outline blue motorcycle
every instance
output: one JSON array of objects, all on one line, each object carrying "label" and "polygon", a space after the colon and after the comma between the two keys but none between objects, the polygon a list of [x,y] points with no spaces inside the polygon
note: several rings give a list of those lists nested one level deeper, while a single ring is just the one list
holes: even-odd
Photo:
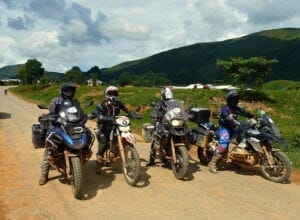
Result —
[{"label": "blue motorcycle", "polygon": [[[32,140],[35,148],[43,147],[47,148],[48,154],[46,158],[51,166],[64,175],[66,179],[70,182],[75,198],[79,199],[82,197],[83,181],[82,166],[91,158],[92,154],[91,148],[95,139],[95,138],[91,131],[84,125],[87,121],[87,117],[79,107],[72,104],[72,101],[64,101],[64,102],[58,115],[42,114],[38,119],[40,123],[32,126]],[[37,106],[41,109],[49,109],[44,105],[40,104]],[[91,101],[88,106],[93,104]]]}]

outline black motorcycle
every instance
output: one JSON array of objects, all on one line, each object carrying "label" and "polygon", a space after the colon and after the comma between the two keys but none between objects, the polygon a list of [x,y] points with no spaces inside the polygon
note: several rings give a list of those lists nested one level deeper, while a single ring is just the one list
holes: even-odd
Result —
[{"label": "black motorcycle", "polygon": [[[226,162],[230,162],[239,165],[254,166],[259,165],[263,175],[269,180],[279,183],[287,181],[291,174],[291,163],[288,157],[282,152],[281,148],[287,145],[287,143],[281,136],[271,117],[264,112],[260,111],[257,119],[249,119],[244,123],[240,123],[234,132],[232,140],[230,141],[226,156],[222,159]],[[218,127],[214,125],[207,120],[203,120],[204,123],[199,123],[197,128],[192,129],[191,134],[191,143],[198,146],[198,155],[199,159],[203,165],[207,165],[211,159],[218,145]],[[207,112],[207,110],[203,109],[198,112]]]},{"label": "black motorcycle", "polygon": [[[74,196],[78,199],[82,198],[83,181],[82,165],[86,163],[91,158],[92,154],[91,148],[95,138],[91,131],[85,126],[87,119],[80,109],[76,105],[72,105],[72,101],[64,101],[63,106],[57,115],[47,114],[43,114],[37,119],[40,123],[32,126],[32,141],[35,148],[39,148],[43,147],[48,148],[47,150],[48,154],[46,158],[51,166],[65,176],[65,177],[71,184]],[[41,109],[49,109],[44,105],[40,104],[37,106]],[[94,102],[90,102],[87,106],[92,105]]]},{"label": "black motorcycle", "polygon": [[[187,125],[188,117],[183,107],[183,102],[179,100],[173,99],[171,100],[165,101],[166,112],[162,118],[162,122],[158,121],[155,124],[151,142],[151,149],[155,149],[157,155],[155,155],[165,162],[171,159],[171,164],[174,176],[178,179],[183,179],[186,175],[188,171],[189,163],[188,148],[189,150],[189,141],[188,134],[189,130]],[[154,106],[156,103],[153,103]]]}]

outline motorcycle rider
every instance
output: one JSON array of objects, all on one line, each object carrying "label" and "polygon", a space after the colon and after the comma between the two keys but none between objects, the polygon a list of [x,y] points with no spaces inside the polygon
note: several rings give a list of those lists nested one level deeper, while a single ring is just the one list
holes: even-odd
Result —
[{"label": "motorcycle rider", "polygon": [[[163,117],[167,110],[166,107],[165,102],[173,99],[173,93],[171,89],[172,88],[166,87],[161,90],[161,101],[155,104],[151,113],[151,117],[152,123],[156,123],[156,127],[157,131],[156,132],[160,135],[162,135],[163,130],[162,129],[162,121]],[[155,145],[154,147],[152,143],[150,153],[149,160],[146,164],[146,166],[152,166],[155,164],[156,154]]]},{"label": "motorcycle rider", "polygon": [[256,116],[252,114],[239,107],[238,108],[239,99],[239,95],[237,91],[231,91],[226,95],[226,100],[227,104],[222,106],[221,109],[219,117],[219,123],[220,127],[218,131],[219,139],[219,145],[216,150],[209,164],[209,168],[210,172],[215,173],[217,173],[216,165],[219,160],[223,157],[227,150],[230,141],[235,130],[239,124],[237,120],[237,116],[240,115],[245,116],[243,117],[252,118]]},{"label": "motorcycle rider", "polygon": [[110,133],[112,128],[112,124],[113,116],[119,115],[121,110],[128,114],[130,113],[126,106],[118,98],[119,93],[119,89],[115,86],[111,85],[106,88],[105,93],[105,98],[100,102],[98,104],[92,113],[88,114],[88,118],[92,119],[97,117],[97,122],[99,130],[97,134],[98,146],[98,151],[96,155],[97,158],[96,163],[96,173],[100,175],[103,163],[103,157],[105,150],[109,147],[108,143],[110,138]]},{"label": "motorcycle rider", "polygon": [[[81,109],[79,102],[77,100],[73,100],[76,90],[76,85],[72,83],[64,83],[61,88],[60,96],[53,98],[51,102],[49,110],[49,114],[54,116],[58,115],[59,112],[64,103],[67,102],[71,101],[73,106],[74,105],[78,107],[78,109]],[[46,158],[48,158],[47,157],[49,153],[47,148],[45,148],[41,164],[41,176],[39,181],[39,185],[45,185],[48,180],[48,174],[50,169],[50,165]],[[53,124],[48,128],[48,131],[51,130],[51,126],[55,126],[59,126],[60,125],[55,122],[51,123]]]}]

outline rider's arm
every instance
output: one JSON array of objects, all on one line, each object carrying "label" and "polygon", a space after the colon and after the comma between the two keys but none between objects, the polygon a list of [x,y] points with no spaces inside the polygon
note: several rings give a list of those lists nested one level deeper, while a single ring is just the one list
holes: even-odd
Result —
[{"label": "rider's arm", "polygon": [[58,113],[57,111],[59,110],[57,109],[62,100],[61,99],[63,98],[59,97],[54,97],[56,98],[52,99],[49,110],[49,114],[53,114],[54,115]]},{"label": "rider's arm", "polygon": [[240,114],[241,115],[248,118],[252,118],[256,116],[255,115],[243,109],[239,108]]},{"label": "rider's arm", "polygon": [[221,125],[224,125],[228,127],[234,127],[236,123],[236,120],[234,115],[230,109],[229,108],[229,107],[224,105],[221,109],[219,121]]},{"label": "rider's arm", "polygon": [[129,114],[127,113],[131,113],[130,112],[126,106],[125,106],[123,102],[119,101],[119,104],[118,102],[120,109],[122,109],[125,113]]},{"label": "rider's arm", "polygon": [[101,101],[92,112],[93,113],[88,114],[88,118],[93,119],[97,117],[99,115],[103,114],[104,110],[104,108]]}]

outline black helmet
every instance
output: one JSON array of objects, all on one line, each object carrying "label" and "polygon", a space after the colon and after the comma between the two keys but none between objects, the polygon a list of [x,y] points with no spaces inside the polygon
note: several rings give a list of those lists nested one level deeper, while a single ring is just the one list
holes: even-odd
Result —
[{"label": "black helmet", "polygon": [[226,99],[227,103],[227,105],[232,106],[237,106],[239,102],[239,95],[237,91],[230,91],[227,95]]},{"label": "black helmet", "polygon": [[161,96],[163,101],[164,101],[168,100],[173,99],[173,94],[170,88],[168,87],[164,88],[163,88],[161,92]]},{"label": "black helmet", "polygon": [[76,91],[76,85],[73,83],[64,83],[61,88],[61,94],[62,98],[67,99],[73,99],[74,96]]},{"label": "black helmet", "polygon": [[115,86],[109,86],[105,91],[105,95],[106,99],[112,100],[111,101],[117,97],[119,93],[119,89]]}]

